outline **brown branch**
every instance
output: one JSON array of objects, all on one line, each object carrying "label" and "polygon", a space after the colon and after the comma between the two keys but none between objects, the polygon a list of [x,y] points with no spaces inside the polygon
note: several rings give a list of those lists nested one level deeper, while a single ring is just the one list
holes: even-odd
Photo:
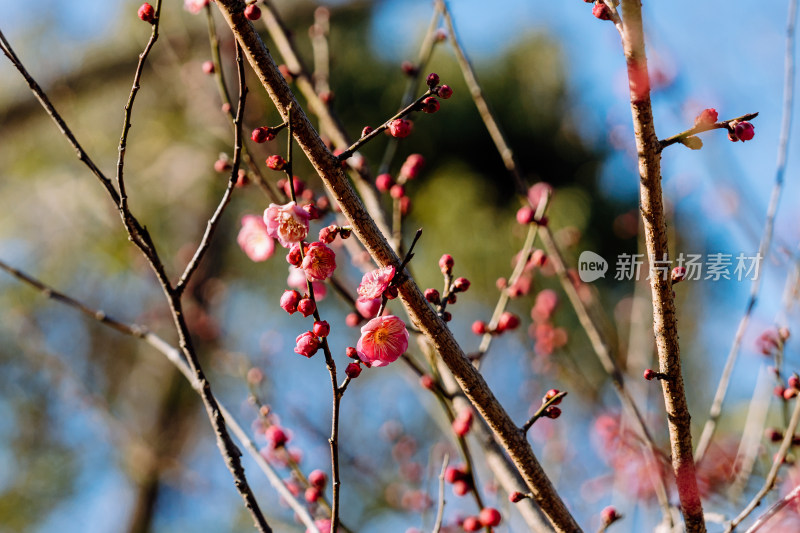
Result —
[{"label": "brown branch", "polygon": [[[529,444],[489,388],[482,377],[471,364],[445,324],[430,307],[414,281],[408,278],[398,289],[413,323],[424,333],[456,378],[469,399],[488,423],[522,475],[535,498],[557,531],[580,531],[580,527],[569,512],[536,458]],[[245,52],[251,65],[282,116],[287,117],[289,106],[293,106],[292,121],[296,140],[330,192],[338,201],[343,213],[349,220],[355,233],[379,266],[398,265],[399,259],[366,210],[342,171],[340,162],[326,147],[299,106],[261,39],[243,13],[244,5],[240,0],[218,0],[217,4]]]},{"label": "brown branch", "polygon": [[[706,531],[692,452],[691,419],[686,400],[682,373],[675,306],[670,277],[660,275],[651,267],[651,284],[654,324],[660,372],[668,375],[670,379],[660,380],[667,414],[673,468],[687,531],[701,533]],[[668,258],[667,233],[661,186],[660,147],[655,131],[650,96],[640,0],[622,0],[624,27],[622,42],[628,71],[632,116],[639,163],[640,185],[640,201],[648,256],[658,259]]]}]

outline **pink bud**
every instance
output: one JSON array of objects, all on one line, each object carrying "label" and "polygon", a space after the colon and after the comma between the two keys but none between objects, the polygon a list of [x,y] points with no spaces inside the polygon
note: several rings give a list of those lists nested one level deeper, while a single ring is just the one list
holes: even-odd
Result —
[{"label": "pink bud", "polygon": [[374,130],[375,129],[370,126],[365,126],[362,131],[361,133],[361,137],[365,137],[374,131]]},{"label": "pink bud", "polygon": [[464,480],[458,480],[453,483],[453,493],[457,496],[463,496],[469,492],[471,488],[470,484]]},{"label": "pink bud", "polygon": [[356,348],[351,346],[346,348],[346,356],[351,359],[359,359],[358,353]]},{"label": "pink bud", "polygon": [[433,288],[429,288],[424,290],[424,296],[426,300],[434,304],[438,304],[440,301],[440,295],[438,290]]},{"label": "pink bud", "polygon": [[214,162],[214,170],[220,173],[228,171],[232,168],[230,163],[226,158],[221,158]]},{"label": "pink bud", "polygon": [[304,495],[304,499],[309,503],[314,503],[319,499],[321,495],[321,491],[313,487],[310,487],[305,490]]},{"label": "pink bud", "polygon": [[679,283],[685,279],[686,273],[686,268],[681,266],[682,267],[676,267],[672,269],[671,276],[673,284]]},{"label": "pink bud", "polygon": [[433,390],[435,386],[435,384],[434,380],[431,375],[425,374],[420,378],[420,385],[424,388],[429,390]]},{"label": "pink bud", "polygon": [[498,333],[503,332],[509,330],[513,330],[517,328],[520,324],[520,320],[518,316],[510,312],[506,311],[501,315],[496,328]]},{"label": "pink bud", "polygon": [[208,75],[215,73],[215,67],[213,61],[208,60],[210,61],[207,61],[203,62],[202,67],[202,72]]},{"label": "pink bud", "polygon": [[656,372],[651,369],[647,368],[643,373],[643,378],[649,381],[650,381],[656,378]]},{"label": "pink bud", "polygon": [[482,527],[481,523],[478,517],[471,516],[466,518],[462,524],[463,530],[467,532],[476,532],[483,528]]},{"label": "pink bud", "polygon": [[155,10],[151,4],[147,3],[143,3],[138,10],[138,16],[141,20],[149,23],[153,23],[155,19]]},{"label": "pink bud", "polygon": [[405,196],[405,191],[404,186],[399,184],[394,184],[390,189],[390,195],[392,198],[399,199]]},{"label": "pink bud", "polygon": [[328,336],[330,332],[330,327],[328,321],[315,321],[313,325],[312,332],[318,337],[323,338]]},{"label": "pink bud", "polygon": [[406,216],[410,213],[412,206],[411,200],[408,196],[404,196],[399,199],[400,212],[402,216]]},{"label": "pink bud", "polygon": [[375,184],[378,191],[383,192],[383,193],[388,192],[394,183],[393,177],[389,174],[382,174],[377,176]]},{"label": "pink bud", "polygon": [[[543,399],[543,403],[545,403],[556,397],[561,392],[557,389],[550,389],[546,394]],[[564,397],[562,397],[552,403],[551,405],[556,405],[560,404],[563,398]]]},{"label": "pink bud", "polygon": [[562,412],[560,408],[555,406],[551,406],[547,408],[546,408],[544,412],[544,416],[552,419],[556,419],[560,416]]},{"label": "pink bud", "polygon": [[308,476],[308,480],[311,485],[315,488],[319,489],[323,489],[327,483],[328,479],[326,473],[318,469],[311,472]]},{"label": "pink bud", "polygon": [[[266,166],[271,169],[276,171],[283,170],[288,162],[281,156],[279,155],[272,155],[266,159]],[[257,130],[254,130],[254,134]]]},{"label": "pink bud", "polygon": [[422,101],[421,106],[422,111],[427,114],[432,114],[437,112],[440,108],[440,104],[436,98],[432,96],[429,96]]},{"label": "pink bud", "polygon": [[285,431],[278,425],[270,425],[265,431],[265,435],[266,439],[270,442],[273,449],[281,447],[285,445],[289,440],[289,438]]},{"label": "pink bud", "polygon": [[743,142],[753,139],[754,135],[754,126],[749,122],[745,121],[741,121],[736,124],[734,130],[735,135],[737,139]]},{"label": "pink bud", "polygon": [[443,99],[448,99],[452,96],[453,92],[452,88],[447,85],[443,85],[438,88],[437,92],[438,96],[442,98]]},{"label": "pink bud", "polygon": [[247,19],[254,21],[260,19],[261,15],[261,11],[259,7],[255,4],[251,4],[245,8],[244,13]]},{"label": "pink bud", "polygon": [[289,252],[286,257],[287,262],[292,265],[299,268],[302,262],[302,257],[299,243],[295,243],[291,248]]},{"label": "pink bud", "polygon": [[361,366],[357,363],[349,363],[346,368],[345,371],[346,376],[352,379],[357,378],[360,374],[362,370]]},{"label": "pink bud", "polygon": [[593,7],[592,14],[597,18],[601,20],[610,20],[610,12],[607,5],[600,0],[598,0]]},{"label": "pink bud", "polygon": [[522,500],[526,498],[526,496],[522,493],[517,491],[509,495],[509,501],[512,503],[517,503]]},{"label": "pink bud", "polygon": [[316,305],[314,301],[309,298],[303,298],[298,302],[297,310],[305,317],[312,315],[316,309]]},{"label": "pink bud", "polygon": [[260,127],[255,129],[251,133],[251,141],[258,143],[263,143],[274,139],[274,135],[269,127]]},{"label": "pink bud", "polygon": [[486,333],[488,329],[487,324],[483,321],[478,320],[473,323],[471,327],[472,332],[476,335],[482,335]]},{"label": "pink bud", "polygon": [[502,518],[500,512],[494,508],[489,507],[481,510],[479,514],[479,519],[482,525],[486,527],[494,527],[500,524]]},{"label": "pink bud", "polygon": [[704,109],[695,119],[695,126],[708,126],[712,125],[717,122],[718,118],[718,112],[713,108]]},{"label": "pink bud", "polygon": [[406,75],[411,76],[416,75],[417,71],[417,69],[414,64],[407,60],[402,62],[401,67],[403,71]]},{"label": "pink bud", "polygon": [[280,300],[280,305],[284,310],[290,314],[292,314],[297,311],[298,304],[300,301],[301,296],[298,291],[294,290],[286,290],[282,296]]},{"label": "pink bud", "polygon": [[411,132],[413,128],[412,122],[404,119],[396,119],[389,123],[388,130],[393,137],[398,138],[403,138],[408,136]]},{"label": "pink bud", "polygon": [[429,88],[433,88],[439,84],[440,79],[437,73],[431,73],[427,76],[426,80],[426,84],[427,84]]},{"label": "pink bud", "polygon": [[517,222],[522,225],[526,225],[534,222],[535,218],[535,213],[534,209],[529,206],[523,206],[517,211],[516,216]]},{"label": "pink bud", "polygon": [[359,313],[349,313],[346,317],[345,322],[348,327],[357,327],[362,319]]},{"label": "pink bud", "polygon": [[454,261],[453,257],[449,254],[445,254],[440,257],[439,264],[440,269],[443,274],[448,274],[451,272],[454,265]]},{"label": "pink bud", "polygon": [[298,336],[296,340],[296,346],[294,349],[295,352],[308,358],[312,357],[317,351],[319,349],[320,343],[319,339],[311,332],[307,331]]},{"label": "pink bud", "polygon": [[607,526],[616,521],[620,519],[621,517],[613,506],[608,506],[602,510],[601,514],[601,518],[604,525]]},{"label": "pink bud", "polygon": [[471,284],[469,280],[463,277],[458,277],[454,282],[454,287],[455,291],[460,292],[464,292],[468,290]]}]

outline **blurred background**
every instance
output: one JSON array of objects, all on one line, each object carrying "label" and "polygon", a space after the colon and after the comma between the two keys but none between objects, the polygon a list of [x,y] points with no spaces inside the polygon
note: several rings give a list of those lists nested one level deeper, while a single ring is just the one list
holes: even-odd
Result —
[{"label": "blurred background", "polygon": [[[5,275],[0,275],[0,532],[250,531],[252,527],[217,450],[199,399],[163,357],[148,346],[86,319]],[[668,450],[660,388],[639,378],[643,369],[654,365],[648,284],[612,279],[617,255],[640,251],[636,161],[622,52],[614,25],[593,18],[590,5],[577,0],[553,2],[462,0],[451,5],[456,28],[529,183],[544,180],[555,188],[549,221],[573,268],[581,251],[592,250],[610,261],[609,276],[582,289],[602,302],[607,329],[658,442]],[[700,152],[676,145],[663,153],[663,184],[669,215],[672,253],[756,255],[774,178],[781,114],[787,3],[673,2],[644,4],[656,128],[661,139],[687,129],[701,109],[715,107],[723,120],[758,111],[753,141],[732,144],[720,130],[704,134]],[[121,320],[141,324],[177,343],[161,289],[125,235],[114,207],[4,57],[0,72],[0,259]],[[651,531],[660,517],[642,461],[608,444],[619,429],[620,405],[550,267],[533,270],[530,290],[509,304],[523,326],[496,339],[481,370],[506,409],[522,424],[550,387],[570,391],[560,419],[538,421],[530,434],[534,449],[581,524],[596,530],[600,509],[613,503],[627,518],[614,531]],[[329,468],[330,381],[321,354],[307,360],[293,353],[294,338],[311,324],[277,307],[289,273],[280,248],[268,262],[252,263],[235,242],[243,214],[261,214],[270,201],[255,185],[237,188],[187,300],[187,316],[217,395],[264,446],[249,386],[290,431],[303,472]],[[403,228],[407,239],[424,227],[412,266],[419,286],[442,288],[437,261],[442,252],[454,255],[455,275],[470,278],[473,287],[453,305],[451,327],[467,352],[476,350],[480,341],[469,329],[474,320],[488,320],[498,298],[497,279],[508,277],[527,230],[514,219],[521,200],[475,109],[448,43],[437,44],[428,68],[455,90],[437,114],[416,116],[414,134],[401,142],[390,170],[395,176],[407,155],[419,152],[427,162],[420,176],[406,187],[413,206]],[[213,76],[204,75],[201,64],[211,58],[205,12],[193,16],[176,0],[162,8],[161,36],[148,62],[134,112],[125,167],[131,207],[149,229],[173,278],[181,273],[224,189],[227,175],[214,172],[214,161],[232,151],[232,135]],[[342,519],[352,531],[400,531],[433,527],[442,450],[457,454],[449,427],[436,401],[400,363],[362,373],[342,399]],[[42,2],[5,2],[0,27],[28,69],[45,89],[88,153],[110,175],[114,170],[122,117],[137,59],[150,31],[136,16],[138,2]],[[396,113],[407,80],[401,63],[414,60],[434,9],[429,0],[324,3],[330,9],[331,105],[352,137]],[[766,408],[773,385],[756,339],[778,322],[795,332],[797,286],[784,306],[784,287],[798,260],[797,128],[793,126],[784,191],[770,254],[762,264],[763,287],[743,347],[703,485],[707,511],[731,515],[759,487],[776,447],[764,441],[751,480],[731,495],[734,458],[754,390]],[[744,313],[750,281],[691,281],[676,288],[688,398],[698,437],[737,325]],[[319,308],[333,330],[330,341],[341,369],[360,332],[344,324],[351,307],[330,290]],[[249,458],[244,459],[250,481],[275,531],[302,531]],[[318,2],[280,1],[275,5],[291,29],[307,65],[313,63],[308,33]],[[500,509],[505,520],[497,532],[528,530],[478,458],[477,475],[485,502]],[[537,294],[549,287],[562,299],[549,323],[567,343],[542,343],[530,316]],[[250,69],[246,126],[276,125],[279,118]],[[233,42],[221,18],[216,16],[224,70],[234,92]],[[474,499],[453,497],[448,486],[445,525],[476,512]],[[362,273],[341,249],[337,276],[354,292]],[[270,143],[249,146],[256,161],[285,150],[285,135]],[[377,170],[388,139],[381,136],[361,152]],[[304,160],[294,170],[319,196],[322,185]],[[798,370],[797,339],[788,339],[785,369]],[[780,425],[781,412],[774,400],[766,425]],[[280,58],[260,23],[256,23],[279,64]],[[248,381],[250,368],[261,369],[264,379]],[[312,236],[332,219],[312,225]],[[261,166],[268,180],[280,177]]]}]

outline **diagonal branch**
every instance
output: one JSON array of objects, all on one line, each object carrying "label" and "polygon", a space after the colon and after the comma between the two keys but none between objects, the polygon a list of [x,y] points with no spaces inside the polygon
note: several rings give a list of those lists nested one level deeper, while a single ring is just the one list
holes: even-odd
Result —
[{"label": "diagonal branch", "polygon": [[[471,364],[445,324],[434,312],[413,280],[407,279],[398,289],[413,323],[424,333],[455,377],[469,399],[488,423],[524,478],[534,497],[557,531],[577,531],[581,530],[547,476],[526,440],[476,369]],[[251,65],[282,116],[286,118],[291,105],[295,140],[304,152],[331,194],[338,200],[343,213],[349,220],[355,233],[379,266],[399,265],[399,259],[368,213],[343,173],[340,162],[327,148],[296,101],[261,39],[243,13],[244,3],[240,0],[218,0],[217,4],[245,53]]]}]

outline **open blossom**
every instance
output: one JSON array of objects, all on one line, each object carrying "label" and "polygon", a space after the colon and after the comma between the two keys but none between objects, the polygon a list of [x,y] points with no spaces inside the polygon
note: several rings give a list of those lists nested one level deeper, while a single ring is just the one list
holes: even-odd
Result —
[{"label": "open blossom", "polygon": [[358,300],[362,301],[375,299],[381,297],[383,293],[388,287],[395,274],[395,267],[390,265],[364,274],[361,282],[357,289],[359,295]]},{"label": "open blossom", "polygon": [[273,239],[269,236],[266,224],[263,222],[262,218],[256,215],[245,215],[241,221],[242,227],[237,237],[237,242],[241,248],[252,261],[259,262],[264,261],[273,255],[275,247]]},{"label": "open blossom", "polygon": [[269,208],[265,210],[264,219],[270,236],[278,239],[282,246],[289,248],[292,243],[300,242],[307,236],[309,228],[309,214],[294,202],[291,202],[285,205],[270,204]]},{"label": "open blossom", "polygon": [[198,14],[203,8],[209,4],[209,0],[184,0],[184,8],[193,14]]},{"label": "open blossom", "polygon": [[390,315],[374,318],[361,328],[361,336],[356,345],[357,352],[361,360],[373,367],[385,366],[394,361],[407,350],[409,341],[409,334],[403,321],[398,317]]},{"label": "open blossom", "polygon": [[308,280],[321,282],[330,277],[333,273],[336,267],[335,254],[331,249],[321,242],[314,242],[309,245],[302,263],[302,268],[305,272]]}]

